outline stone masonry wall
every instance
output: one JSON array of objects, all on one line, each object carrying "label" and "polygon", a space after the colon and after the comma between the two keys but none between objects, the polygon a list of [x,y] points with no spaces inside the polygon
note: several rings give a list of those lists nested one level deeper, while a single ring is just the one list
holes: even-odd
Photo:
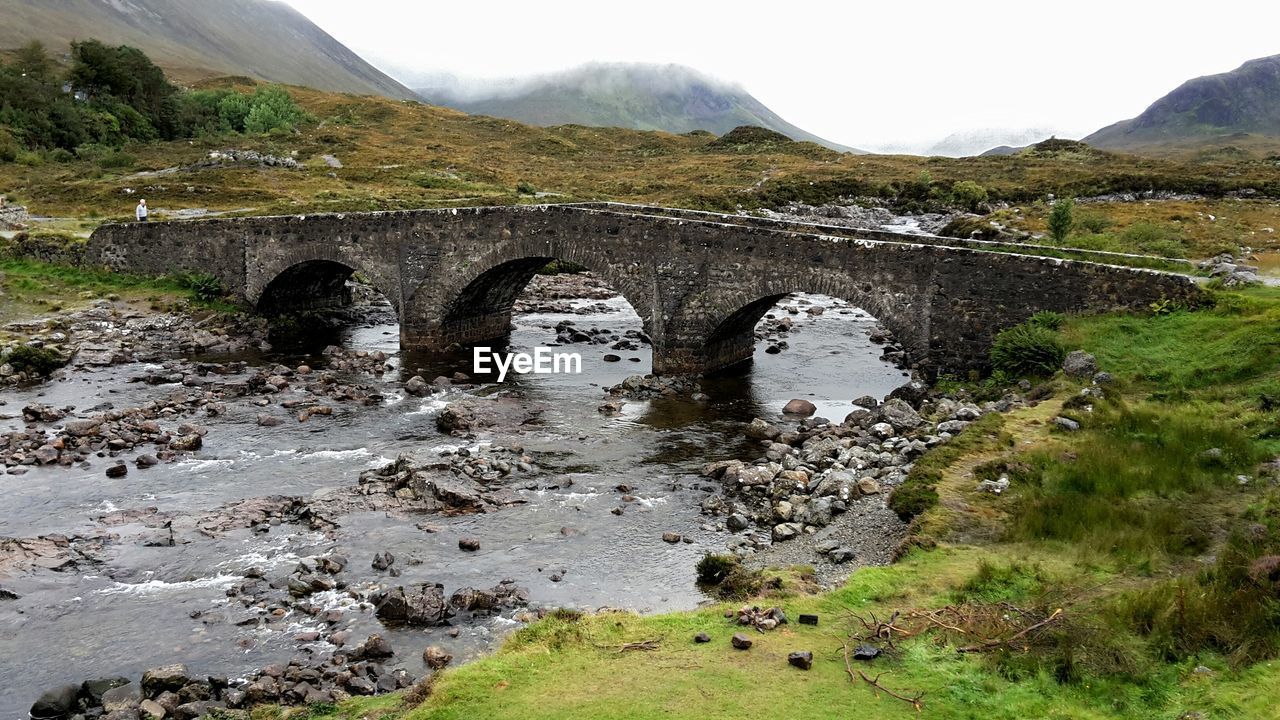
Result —
[{"label": "stone masonry wall", "polygon": [[451,343],[494,339],[508,328],[511,304],[536,267],[555,257],[584,265],[621,293],[637,311],[654,342],[654,371],[660,373],[707,371],[751,356],[751,329],[777,298],[799,291],[842,298],[868,311],[895,334],[912,360],[927,371],[985,370],[989,345],[996,332],[1045,309],[1066,312],[1140,309],[1161,298],[1195,303],[1201,291],[1185,276],[1083,262],[1007,254],[913,242],[911,236],[837,237],[756,223],[737,224],[726,217],[666,216],[614,207],[564,205],[273,217],[106,226],[96,231],[86,252],[90,262],[147,274],[194,268],[215,274],[249,304],[289,301],[282,284],[335,289],[351,271],[359,272],[388,297],[400,314],[402,347],[439,350]]}]

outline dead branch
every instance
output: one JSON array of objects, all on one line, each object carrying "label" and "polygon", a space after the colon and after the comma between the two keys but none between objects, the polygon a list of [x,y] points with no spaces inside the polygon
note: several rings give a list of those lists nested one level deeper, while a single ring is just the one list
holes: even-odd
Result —
[{"label": "dead branch", "polygon": [[964,653],[982,652],[1003,647],[1009,647],[1019,639],[1054,622],[1063,615],[1063,611],[1059,607],[1047,618],[1025,628],[1006,639],[989,641],[976,645],[958,648],[957,652]]},{"label": "dead branch", "polygon": [[648,640],[626,643],[621,646],[620,652],[633,651],[650,651],[657,650],[660,642],[658,639]]},{"label": "dead branch", "polygon": [[908,703],[918,712],[922,711],[924,693],[922,692],[914,696],[904,696],[885,687],[878,682],[883,673],[877,674],[874,679],[869,677],[859,669],[853,668],[849,641],[847,639],[842,642],[842,651],[846,672],[850,679],[850,682],[856,684],[859,677],[873,688],[878,699],[880,691],[892,697]]},{"label": "dead branch", "polygon": [[879,679],[884,673],[877,674],[874,679],[869,677],[859,669],[857,672],[860,677],[877,691],[886,693],[890,696],[908,703],[912,705],[917,712],[921,712],[923,705],[922,700],[924,693],[922,692],[910,697],[899,694],[885,687],[879,683]]}]

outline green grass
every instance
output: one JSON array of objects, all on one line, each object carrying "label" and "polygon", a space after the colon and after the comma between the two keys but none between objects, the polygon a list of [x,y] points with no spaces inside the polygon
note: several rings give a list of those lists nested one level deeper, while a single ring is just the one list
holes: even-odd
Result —
[{"label": "green grass", "polygon": [[[442,672],[430,697],[418,708],[406,708],[391,700],[358,700],[322,717],[413,720],[488,719],[645,720],[659,718],[734,720],[745,717],[812,720],[841,717],[984,719],[1059,718],[1169,719],[1194,708],[1224,718],[1264,717],[1247,713],[1261,707],[1249,691],[1280,687],[1280,664],[1270,663],[1235,672],[1224,663],[1207,659],[1219,669],[1212,681],[1203,681],[1189,672],[1193,663],[1166,663],[1141,681],[1096,679],[1064,684],[1047,672],[1005,677],[991,658],[960,654],[940,635],[903,643],[900,650],[861,668],[892,690],[909,695],[923,693],[923,712],[875,691],[860,680],[851,684],[841,657],[840,640],[852,627],[847,611],[887,618],[893,609],[916,606],[937,607],[953,602],[958,588],[972,589],[984,566],[1012,566],[1019,577],[1045,574],[1003,554],[974,549],[941,549],[914,554],[894,567],[859,570],[841,589],[821,595],[794,595],[777,601],[792,618],[802,611],[820,614],[819,627],[792,625],[767,633],[750,633],[755,645],[749,652],[731,649],[728,637],[739,629],[723,616],[724,604],[690,612],[644,617],[626,613],[552,617],[519,631],[494,656]],[[806,673],[786,666],[786,654],[803,649],[815,653],[814,668]],[[659,640],[658,650],[622,652],[621,644],[641,640]],[[713,641],[702,646],[691,641],[697,632],[708,632]],[[279,717],[263,710],[256,719]]]},{"label": "green grass", "polygon": [[223,312],[238,312],[239,308],[222,299],[209,278],[203,275],[186,273],[174,276],[148,277],[87,268],[77,268],[30,260],[0,259],[0,284],[4,294],[0,301],[0,319],[10,320],[42,312],[59,310],[81,304],[96,298],[112,297],[153,301],[185,299],[211,310]]}]

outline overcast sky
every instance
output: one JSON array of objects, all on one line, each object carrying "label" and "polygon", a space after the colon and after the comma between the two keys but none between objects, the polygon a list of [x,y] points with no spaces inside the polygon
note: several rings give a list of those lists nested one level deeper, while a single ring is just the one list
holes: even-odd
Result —
[{"label": "overcast sky", "polygon": [[1262,0],[1203,3],[1074,0],[1069,3],[993,2],[855,2],[792,0],[786,2],[647,0],[640,2],[532,1],[442,2],[400,0],[286,0],[343,43],[400,80],[412,73],[450,72],[464,78],[503,78],[560,70],[589,61],[679,63],[738,84],[792,123],[833,141],[865,148],[928,143],[958,130],[1041,127],[1071,138],[1134,115],[1188,78],[1233,69],[1247,59],[1280,53],[1280,3]]}]

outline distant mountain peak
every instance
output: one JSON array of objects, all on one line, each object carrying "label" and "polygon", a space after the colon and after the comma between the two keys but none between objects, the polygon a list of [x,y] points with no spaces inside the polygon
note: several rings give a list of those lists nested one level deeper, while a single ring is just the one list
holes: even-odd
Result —
[{"label": "distant mountain peak", "polygon": [[1130,149],[1204,138],[1218,138],[1245,133],[1280,137],[1280,54],[1247,61],[1233,71],[1191,79],[1156,101],[1137,117],[1110,125],[1086,137],[1085,141],[1098,147]]},{"label": "distant mountain peak", "polygon": [[738,85],[722,81],[687,66],[668,64],[594,62],[556,72],[521,78],[469,82],[448,74],[420,76],[414,83],[418,93],[430,102],[474,114],[496,116],[542,126],[568,125],[605,126],[684,133],[704,129],[720,136],[740,126],[754,126],[773,130],[793,140],[814,142],[840,152],[862,152],[818,137],[784,120]]}]

